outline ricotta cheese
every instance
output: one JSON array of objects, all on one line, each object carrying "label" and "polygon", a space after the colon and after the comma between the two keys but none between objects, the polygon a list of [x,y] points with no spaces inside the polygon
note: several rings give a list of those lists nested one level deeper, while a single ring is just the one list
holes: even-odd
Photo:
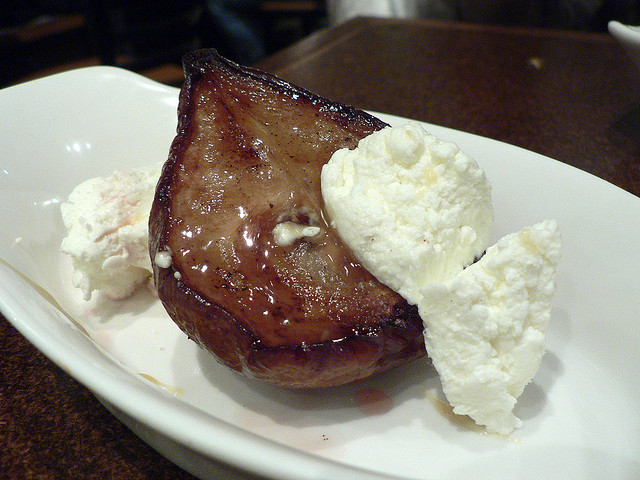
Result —
[{"label": "ricotta cheese", "polygon": [[282,247],[290,246],[299,240],[315,236],[321,231],[320,227],[301,224],[290,221],[286,221],[277,224],[272,231],[276,244]]},{"label": "ricotta cheese", "polygon": [[160,175],[161,163],[152,167],[116,173],[108,177],[100,177],[87,180],[76,187],[69,196],[68,201],[61,205],[61,215],[68,234],[61,243],[61,251],[71,256],[74,269],[73,284],[82,290],[85,299],[90,299],[93,291],[100,290],[110,297],[120,299],[128,297],[149,278],[152,270],[148,249],[148,219],[157,181]]},{"label": "ricotta cheese", "polygon": [[338,150],[322,170],[321,181],[323,198],[330,222],[359,261],[380,281],[399,293],[410,303],[417,305],[425,326],[425,345],[442,382],[443,390],[455,413],[468,415],[490,432],[508,434],[522,423],[512,412],[517,400],[538,369],[545,351],[544,340],[550,315],[555,273],[560,253],[560,239],[556,222],[548,220],[505,237],[487,250],[493,219],[490,185],[480,167],[453,144],[440,141],[416,123],[379,131],[363,139],[355,150]]},{"label": "ricotta cheese", "polygon": [[375,277],[414,304],[418,303],[421,288],[431,283],[445,280],[480,256],[487,247],[493,224],[493,212],[490,186],[483,171],[472,158],[460,151],[456,145],[443,142],[427,132],[417,123],[393,128],[389,127],[365,137],[354,150],[340,149],[321,170],[321,183],[323,199],[332,225],[357,258]]},{"label": "ricotta cheese", "polygon": [[488,250],[480,260],[444,282],[432,284],[422,289],[422,297],[418,305],[420,314],[425,324],[425,342],[428,353],[440,377],[444,392],[455,413],[468,415],[490,432],[506,434],[521,426],[521,422],[512,412],[518,398],[537,372],[544,354],[546,329],[550,316],[555,274],[560,255],[560,238],[556,222],[549,220],[506,236]]}]

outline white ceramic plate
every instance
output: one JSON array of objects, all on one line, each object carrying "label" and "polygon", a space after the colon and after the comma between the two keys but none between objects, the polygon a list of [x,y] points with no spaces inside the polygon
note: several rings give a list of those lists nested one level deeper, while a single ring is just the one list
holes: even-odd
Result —
[{"label": "white ceramic plate", "polygon": [[[64,233],[58,207],[75,185],[88,178],[164,160],[175,130],[177,91],[119,69],[96,67],[66,73],[0,91],[0,136],[3,144],[0,168],[0,201],[3,206],[0,239],[0,307],[8,319],[43,352],[91,390],[140,436],[180,465],[203,478],[235,478],[239,471],[221,467],[221,463],[275,479],[353,479],[404,477],[427,479],[468,478],[640,478],[640,323],[640,246],[638,242],[640,199],[590,175],[539,155],[491,140],[430,125],[426,127],[442,138],[455,141],[482,164],[493,185],[496,217],[495,238],[547,218],[556,218],[563,232],[564,252],[559,272],[557,295],[548,337],[549,350],[533,383],[528,386],[515,409],[525,426],[507,438],[487,435],[448,415],[437,376],[420,361],[356,385],[318,391],[289,391],[247,381],[223,368],[182,335],[151,296],[143,292],[129,301],[84,303],[70,284],[70,263],[57,252]],[[403,119],[380,115],[395,124]]]}]

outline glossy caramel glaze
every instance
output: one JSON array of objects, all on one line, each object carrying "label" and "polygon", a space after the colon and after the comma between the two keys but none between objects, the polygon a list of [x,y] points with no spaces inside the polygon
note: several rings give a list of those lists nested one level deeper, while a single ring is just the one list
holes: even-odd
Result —
[{"label": "glossy caramel glaze", "polygon": [[[150,253],[153,260],[158,252],[170,252],[172,260],[170,268],[153,267],[159,296],[171,316],[182,329],[226,364],[250,376],[289,386],[323,386],[362,378],[424,354],[422,323],[416,311],[394,292],[377,282],[354,258],[325,219],[320,188],[320,170],[336,150],[343,147],[353,148],[361,138],[386,125],[364,112],[330,102],[265,73],[235,65],[208,49],[190,54],[185,59],[186,81],[180,96],[178,131],[158,186],[150,220]],[[272,228],[285,221],[320,227],[320,233],[284,247],[275,243]]]}]

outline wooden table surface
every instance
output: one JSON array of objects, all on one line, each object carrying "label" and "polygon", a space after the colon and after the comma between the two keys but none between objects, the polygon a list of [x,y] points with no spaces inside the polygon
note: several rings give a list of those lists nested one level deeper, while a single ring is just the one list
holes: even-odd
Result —
[{"label": "wooden table surface", "polygon": [[[356,19],[337,27],[316,33],[301,42],[261,62],[260,67],[326,97],[361,108],[407,117],[474,133],[523,147],[586,170],[640,197],[640,77],[622,49],[608,35],[481,26],[423,21]],[[12,479],[187,479],[194,478],[156,453],[107,412],[92,394],[34,348],[2,316],[0,328],[0,477]]]}]

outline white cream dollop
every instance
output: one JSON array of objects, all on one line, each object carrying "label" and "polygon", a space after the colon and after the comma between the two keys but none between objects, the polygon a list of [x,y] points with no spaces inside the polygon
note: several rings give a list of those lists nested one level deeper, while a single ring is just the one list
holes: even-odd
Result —
[{"label": "white cream dollop", "polygon": [[61,243],[61,251],[71,256],[74,269],[73,284],[82,290],[85,299],[90,299],[94,290],[101,290],[111,298],[122,299],[129,296],[150,277],[152,271],[148,248],[148,219],[157,181],[159,177],[161,164],[150,167],[115,173],[111,176],[92,178],[78,185],[70,194],[67,202],[61,204],[61,215],[68,234]]},{"label": "white cream dollop", "polygon": [[377,279],[399,293],[410,303],[417,305],[425,326],[425,346],[440,377],[444,392],[456,413],[468,415],[490,432],[507,434],[522,424],[512,413],[518,397],[537,372],[545,350],[544,342],[554,288],[554,278],[560,250],[560,239],[555,221],[546,221],[505,237],[487,250],[493,222],[491,190],[484,173],[477,163],[451,143],[442,142],[415,123],[381,130],[361,140],[356,150],[338,150],[323,168],[321,177],[323,200],[332,225],[355,256]]},{"label": "white cream dollop", "polygon": [[415,123],[393,128],[389,127],[365,137],[354,150],[342,149],[337,151],[323,168],[321,175],[322,194],[331,223],[362,264],[380,281],[399,293],[411,303],[418,303],[422,286],[450,277],[482,254],[488,245],[493,223],[493,211],[490,185],[483,171],[472,158],[460,151],[456,145],[439,140]]},{"label": "white cream dollop", "polygon": [[169,268],[172,264],[172,253],[170,249],[162,250],[157,252],[154,258],[154,263],[160,268],[165,268],[163,269]]},{"label": "white cream dollop", "polygon": [[443,390],[455,413],[468,415],[492,433],[507,434],[522,423],[512,412],[518,398],[536,374],[545,353],[546,330],[550,317],[555,274],[560,255],[560,238],[556,222],[548,220],[504,237],[488,249],[480,260],[442,283],[435,283],[424,288],[418,308],[425,325],[425,342],[428,353],[440,377]]},{"label": "white cream dollop", "polygon": [[278,246],[285,247],[290,246],[299,240],[315,236],[321,231],[320,227],[302,224],[290,221],[286,221],[279,223],[273,228],[272,232],[275,241]]}]

